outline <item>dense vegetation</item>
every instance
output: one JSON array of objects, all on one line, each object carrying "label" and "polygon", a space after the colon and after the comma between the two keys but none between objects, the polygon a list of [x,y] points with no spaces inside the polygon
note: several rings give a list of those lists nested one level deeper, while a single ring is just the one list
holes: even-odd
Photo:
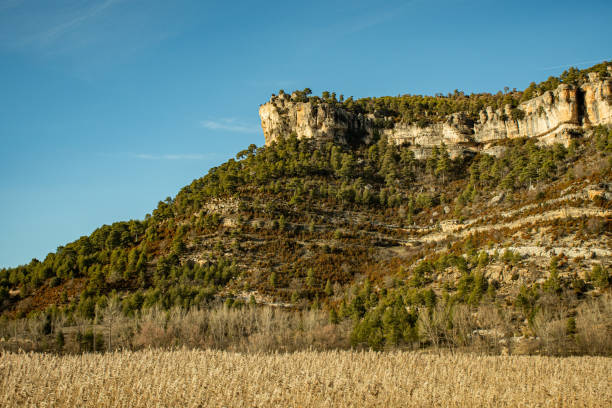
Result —
[{"label": "dense vegetation", "polygon": [[[285,139],[270,147],[257,149],[253,146],[184,188],[175,197],[159,203],[152,216],[147,216],[144,221],[119,222],[99,229],[51,253],[41,262],[35,259],[27,265],[0,271],[0,282],[5,303],[10,288],[20,288],[20,297],[26,297],[45,284],[52,288],[72,279],[85,277],[86,283],[78,309],[87,314],[93,313],[94,300],[114,290],[148,288],[146,295],[131,302],[138,307],[160,303],[168,307],[187,298],[198,303],[207,299],[239,272],[232,261],[224,258],[208,259],[205,266],[192,261],[180,262],[187,250],[186,239],[189,235],[209,233],[222,229],[220,215],[202,208],[211,198],[241,198],[240,211],[245,220],[264,217],[274,217],[274,228],[289,233],[287,224],[302,225],[303,233],[313,233],[316,220],[308,211],[317,201],[348,211],[362,209],[385,214],[401,224],[410,225],[419,214],[440,204],[453,204],[459,209],[483,193],[496,187],[511,191],[555,179],[566,173],[567,166],[576,160],[585,148],[577,140],[567,149],[560,145],[549,148],[538,147],[533,140],[518,139],[511,142],[503,155],[498,158],[486,155],[451,160],[445,147],[435,148],[427,160],[416,160],[411,149],[390,145],[384,139],[373,145],[354,150],[331,144],[319,147],[306,140],[298,141],[295,137]],[[450,192],[423,192],[422,186],[431,183],[447,184],[457,180],[466,181],[459,195],[453,198]],[[609,153],[612,142],[611,134],[602,129],[592,141],[599,150]],[[58,303],[67,301],[63,292]]]}]

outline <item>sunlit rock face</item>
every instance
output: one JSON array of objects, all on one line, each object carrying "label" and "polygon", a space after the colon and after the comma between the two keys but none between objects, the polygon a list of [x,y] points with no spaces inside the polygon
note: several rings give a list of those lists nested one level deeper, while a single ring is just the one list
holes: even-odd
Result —
[{"label": "sunlit rock face", "polygon": [[474,139],[478,142],[484,142],[508,138],[524,137],[537,138],[544,144],[562,143],[567,145],[575,131],[581,131],[593,126],[612,124],[611,104],[612,100],[612,83],[609,79],[599,80],[597,74],[590,73],[588,82],[577,88],[562,84],[554,91],[548,91],[542,95],[522,103],[517,107],[524,113],[524,117],[519,119],[512,119],[512,111],[508,105],[502,110],[493,111],[490,107],[480,112],[480,120],[474,125]]},{"label": "sunlit rock face", "polygon": [[366,142],[373,136],[373,127],[372,120],[365,115],[356,115],[343,109],[327,103],[294,102],[287,94],[281,94],[277,96],[273,95],[270,101],[260,106],[259,113],[264,134],[267,145],[278,139],[293,133],[299,138],[314,138],[325,141],[333,141],[341,143],[347,143],[353,138],[361,139]]},{"label": "sunlit rock face", "polygon": [[517,107],[525,116],[521,118],[513,118],[512,110],[509,105],[495,111],[490,107],[480,112],[480,121],[474,125],[475,141],[484,142],[507,138],[528,137],[538,137],[545,136],[551,133],[559,133],[563,131],[580,125],[578,90],[562,84],[554,91],[547,91],[542,95],[522,103]]},{"label": "sunlit rock face", "polygon": [[612,81],[609,79],[601,81],[596,80],[598,74],[590,73],[589,76],[590,81],[581,87],[584,93],[584,123],[591,126],[612,124]]},{"label": "sunlit rock face", "polygon": [[597,74],[591,73],[586,83],[578,87],[562,84],[556,89],[519,104],[514,111],[509,105],[496,110],[490,107],[480,111],[478,120],[474,122],[461,112],[448,115],[444,121],[424,126],[397,122],[390,128],[380,129],[376,128],[373,115],[356,114],[330,103],[296,102],[296,95],[277,94],[259,108],[262,127],[267,145],[282,137],[293,134],[299,139],[308,138],[339,143],[368,143],[376,137],[383,136],[391,143],[410,146],[418,157],[426,156],[433,147],[444,143],[452,156],[481,150],[484,146],[499,140],[524,137],[535,138],[542,144],[561,143],[567,145],[576,133],[597,125],[612,125],[612,80],[600,79]]}]

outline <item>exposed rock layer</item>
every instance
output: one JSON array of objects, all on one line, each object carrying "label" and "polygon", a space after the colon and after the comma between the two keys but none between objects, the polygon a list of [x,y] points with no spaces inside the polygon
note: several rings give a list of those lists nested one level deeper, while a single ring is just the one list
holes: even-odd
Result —
[{"label": "exposed rock layer", "polygon": [[273,95],[270,101],[260,106],[259,113],[267,145],[280,137],[294,133],[300,138],[316,138],[322,140],[337,141],[345,144],[353,138],[368,140],[373,135],[374,125],[370,117],[358,113],[358,115],[327,103],[314,104],[309,102],[295,102],[286,94],[281,94],[277,96]]},{"label": "exposed rock layer", "polygon": [[433,147],[445,143],[453,156],[460,154],[466,150],[479,150],[490,143],[502,139],[523,137],[538,138],[543,144],[562,143],[568,145],[573,133],[601,124],[612,125],[612,83],[611,79],[599,80],[596,74],[589,74],[589,81],[579,87],[562,84],[556,90],[548,92],[520,104],[518,108],[524,115],[520,118],[513,118],[510,106],[495,110],[489,107],[479,113],[479,120],[474,123],[463,113],[457,113],[447,116],[445,121],[432,124],[424,127],[398,122],[390,129],[379,129],[375,127],[373,115],[355,114],[340,107],[326,103],[296,102],[288,94],[273,95],[270,101],[260,106],[259,112],[266,142],[269,144],[280,137],[294,133],[300,138],[313,138],[325,141],[334,141],[342,143],[371,141],[376,132],[387,137],[391,143],[411,145],[418,155],[425,155]]}]

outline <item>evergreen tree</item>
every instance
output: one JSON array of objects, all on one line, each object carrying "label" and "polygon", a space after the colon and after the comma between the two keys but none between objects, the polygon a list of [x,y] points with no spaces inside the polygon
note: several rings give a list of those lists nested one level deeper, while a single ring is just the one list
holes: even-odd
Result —
[{"label": "evergreen tree", "polygon": [[325,290],[324,288],[324,292],[329,298],[332,294],[333,296],[333,288],[330,280],[328,279],[326,283]]},{"label": "evergreen tree", "polygon": [[314,287],[315,283],[315,276],[314,272],[312,268],[309,268],[307,272],[306,283],[310,288]]},{"label": "evergreen tree", "polygon": [[56,336],[56,344],[59,351],[61,351],[64,349],[65,343],[65,337],[63,331],[59,330]]},{"label": "evergreen tree", "polygon": [[446,146],[442,143],[438,157],[435,169],[435,176],[442,176],[442,183],[446,182],[445,181],[445,177],[448,173],[450,169],[450,158]]},{"label": "evergreen tree", "polygon": [[427,159],[426,162],[426,168],[429,173],[433,174],[436,168],[438,162],[439,156],[439,148],[435,145],[430,155]]},{"label": "evergreen tree", "polygon": [[271,287],[276,287],[277,283],[277,276],[275,272],[272,272],[269,277],[269,282]]},{"label": "evergreen tree", "polygon": [[347,179],[355,176],[355,167],[356,165],[355,160],[352,154],[349,153],[342,156],[341,166],[339,170],[340,176]]},{"label": "evergreen tree", "polygon": [[339,320],[338,314],[334,308],[331,308],[329,312],[329,322],[332,324],[338,324]]}]

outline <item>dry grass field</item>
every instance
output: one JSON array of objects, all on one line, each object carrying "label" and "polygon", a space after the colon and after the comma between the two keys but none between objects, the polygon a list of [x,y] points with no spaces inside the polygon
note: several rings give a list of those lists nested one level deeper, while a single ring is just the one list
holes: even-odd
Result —
[{"label": "dry grass field", "polygon": [[485,406],[565,406],[612,407],[612,359],[602,357],[583,357],[561,358],[517,356],[478,356],[463,354],[430,354],[407,352],[301,352],[290,354],[242,354],[217,351],[195,351],[182,349],[173,351],[155,350],[60,356],[34,353],[0,354],[0,407],[203,407],[207,406],[258,407],[285,406],[289,407],[438,406],[462,407]]}]

